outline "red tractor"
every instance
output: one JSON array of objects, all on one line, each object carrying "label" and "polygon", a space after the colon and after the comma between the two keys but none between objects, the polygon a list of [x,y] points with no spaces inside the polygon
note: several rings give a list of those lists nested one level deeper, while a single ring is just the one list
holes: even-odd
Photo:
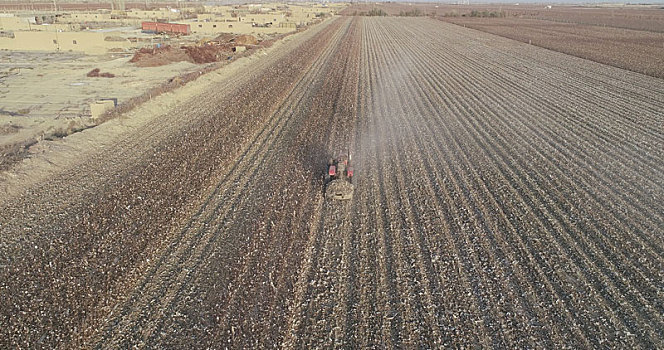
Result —
[{"label": "red tractor", "polygon": [[347,155],[341,155],[335,159],[330,159],[328,162],[327,171],[325,175],[325,181],[326,189],[325,194],[326,198],[334,199],[347,200],[352,199],[353,191],[352,179],[353,177],[353,168],[351,164],[351,155],[349,151]]}]

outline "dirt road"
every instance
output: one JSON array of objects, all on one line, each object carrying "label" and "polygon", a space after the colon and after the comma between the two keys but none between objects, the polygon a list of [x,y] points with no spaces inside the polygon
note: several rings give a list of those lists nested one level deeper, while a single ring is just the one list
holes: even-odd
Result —
[{"label": "dirt road", "polygon": [[[420,18],[348,18],[333,19],[305,32],[268,57],[245,66],[243,73],[222,81],[157,118],[151,119],[100,151],[88,150],[46,179],[13,191],[0,203],[0,346],[5,347],[50,348],[205,347],[216,348],[445,347],[656,348],[664,345],[664,256],[663,81],[433,20]],[[322,175],[328,158],[351,147],[356,170],[354,200],[329,203],[322,198]]]}]

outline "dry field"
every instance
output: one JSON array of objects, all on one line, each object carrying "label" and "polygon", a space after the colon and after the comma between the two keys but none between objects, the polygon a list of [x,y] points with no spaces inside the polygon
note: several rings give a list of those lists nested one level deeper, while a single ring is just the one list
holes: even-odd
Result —
[{"label": "dry field", "polygon": [[664,78],[664,32],[655,32],[573,23],[563,23],[546,20],[519,18],[482,18],[460,17],[440,17],[441,20],[527,43],[571,55],[660,78]]},{"label": "dry field", "polygon": [[[95,126],[119,115],[156,96],[186,84],[237,59],[255,54],[263,56],[266,48],[292,34],[262,35],[259,42],[251,35],[240,36],[228,34],[217,39],[219,44],[200,46],[192,39],[174,38],[160,50],[140,49],[132,58],[129,54],[87,55],[64,52],[0,52],[0,171],[8,169],[21,160],[32,155],[35,144],[61,138],[84,129]],[[99,99],[117,98],[118,107],[100,118],[92,119],[90,104]],[[249,48],[241,53],[232,52],[232,48],[237,42]],[[89,74],[94,71],[101,72],[101,76]],[[103,73],[110,73],[106,78]]]},{"label": "dry field", "polygon": [[[0,200],[0,348],[164,348],[402,348],[664,348],[664,116],[664,81],[427,18],[343,18],[329,20],[296,36],[270,54],[243,67],[247,74],[236,74],[121,135],[103,149],[84,149],[74,157],[60,159],[56,148],[44,155],[44,162],[58,165],[30,182],[30,161],[2,184],[7,193]],[[322,198],[322,176],[328,157],[349,147],[354,152],[356,194],[351,202],[328,202]],[[79,143],[123,120],[114,121],[64,139]]]},{"label": "dry field", "polygon": [[652,7],[640,6],[611,8],[606,7],[555,6],[551,9],[547,9],[542,5],[451,5],[386,3],[378,5],[356,4],[345,9],[342,13],[347,15],[367,13],[373,9],[382,11],[391,16],[414,14],[434,17],[447,22],[501,36],[571,55],[660,78],[664,78],[664,10]]},{"label": "dry field", "polygon": [[653,32],[664,32],[664,11],[661,5],[636,5],[620,6],[600,5],[596,6],[560,5],[555,5],[547,9],[545,4],[522,4],[518,5],[492,4],[457,5],[428,3],[391,3],[375,3],[367,4],[357,3],[344,9],[341,14],[347,15],[358,14],[362,12],[368,12],[373,9],[380,9],[392,16],[414,11],[418,11],[421,15],[439,17],[470,16],[472,11],[502,13],[509,18],[519,18],[545,20],[558,22],[630,29]]},{"label": "dry field", "polygon": [[651,32],[664,33],[664,10],[661,5],[639,6],[639,5],[616,7],[606,6],[588,7],[569,5],[555,5],[549,10],[543,5],[521,5],[517,6],[511,5],[485,5],[455,6],[449,5],[437,8],[437,15],[449,15],[455,12],[460,15],[464,13],[468,14],[474,9],[481,11],[504,11],[507,17],[514,17],[528,19],[548,20],[549,21],[606,27],[620,28]]},{"label": "dry field", "polygon": [[[128,62],[131,57],[88,56],[66,53],[8,52],[0,52],[0,171],[8,168],[31,153],[22,145],[32,145],[44,140],[57,139],[82,129],[93,126],[98,122],[90,118],[90,103],[102,98],[117,98],[121,107],[126,107],[134,100],[161,88],[176,76],[182,76],[207,69],[209,67],[186,62],[180,62],[161,67],[137,67]],[[93,68],[113,74],[114,78],[92,77],[87,75]]]}]

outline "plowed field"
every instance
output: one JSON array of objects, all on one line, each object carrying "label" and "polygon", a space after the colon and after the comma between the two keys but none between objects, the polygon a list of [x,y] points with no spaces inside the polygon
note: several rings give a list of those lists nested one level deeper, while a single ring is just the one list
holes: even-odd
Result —
[{"label": "plowed field", "polygon": [[[348,18],[333,19],[306,31],[275,54],[246,67],[246,71],[149,122],[101,151],[89,150],[44,181],[11,191],[0,203],[0,347],[47,348],[205,348],[437,348],[460,347],[525,348],[662,348],[664,337],[664,81],[430,19],[420,18]],[[355,193],[351,202],[325,201],[322,180],[328,158],[349,148],[353,151]]]}]

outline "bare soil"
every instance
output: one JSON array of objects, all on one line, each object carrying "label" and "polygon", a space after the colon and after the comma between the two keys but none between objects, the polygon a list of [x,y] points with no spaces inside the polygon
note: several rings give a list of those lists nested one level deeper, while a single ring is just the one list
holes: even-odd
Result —
[{"label": "bare soil", "polygon": [[168,45],[157,48],[150,48],[148,47],[137,50],[129,62],[134,64],[138,67],[156,67],[178,62],[184,61],[193,63],[193,59],[191,57],[185,50]]},{"label": "bare soil", "polygon": [[[266,36],[260,42],[252,35],[228,34],[207,42],[203,45],[181,45],[175,48],[168,45],[157,49],[145,48],[138,51],[132,58],[115,56],[95,57],[67,54],[8,52],[0,59],[0,71],[5,89],[0,92],[0,127],[13,132],[0,132],[0,169],[6,170],[25,157],[31,156],[25,145],[31,146],[41,141],[57,139],[96,125],[130,110],[136,106],[161,94],[184,85],[206,73],[222,67],[234,60],[254,54],[289,35]],[[117,108],[95,120],[91,120],[89,104],[101,98],[116,98],[119,104]],[[243,44],[248,50],[241,52],[233,52],[233,48]],[[110,82],[102,78],[115,78]]]},{"label": "bare soil", "polygon": [[664,78],[664,11],[657,6],[614,6],[583,7],[567,5],[555,5],[548,9],[545,5],[504,5],[498,4],[468,5],[415,4],[384,3],[386,4],[355,4],[343,10],[342,15],[366,15],[372,10],[379,10],[389,16],[412,15],[433,17],[447,22],[505,37],[556,51],[656,77]]},{"label": "bare soil", "polygon": [[509,18],[544,20],[565,23],[572,23],[605,27],[621,28],[653,32],[664,32],[664,12],[661,5],[608,5],[589,6],[567,5],[552,5],[550,9],[544,4],[522,4],[518,5],[508,4],[482,4],[458,5],[427,3],[391,3],[369,4],[357,3],[342,10],[341,15],[357,15],[363,12],[367,13],[373,9],[379,9],[391,16],[409,13],[416,11],[422,16],[443,17],[471,17],[473,10],[480,15],[493,13],[502,17]]},{"label": "bare soil", "polygon": [[172,85],[173,78],[179,76],[186,77],[188,73],[205,71],[207,67],[187,62],[173,63],[165,67],[138,68],[128,63],[129,57],[112,55],[96,57],[66,53],[5,52],[0,55],[0,76],[2,76],[2,88],[0,92],[0,128],[14,131],[10,133],[0,132],[0,147],[4,150],[0,156],[1,169],[5,169],[21,159],[13,155],[29,156],[30,152],[24,147],[46,140],[59,138],[94,125],[98,122],[90,119],[90,103],[103,98],[116,98],[122,110],[136,102],[136,98],[146,94],[146,99]]},{"label": "bare soil", "polygon": [[[189,84],[179,93],[168,93],[125,116],[52,144],[42,155],[24,163],[0,183],[6,194],[0,199],[0,347],[7,348],[479,348],[661,348],[664,343],[664,283],[664,153],[664,81],[432,19],[344,17],[328,21],[273,46],[263,59],[249,58]],[[324,201],[323,176],[328,158],[349,148],[353,152],[355,192],[351,202]]]},{"label": "bare soil", "polygon": [[610,27],[603,27],[572,23],[560,23],[547,20],[500,18],[442,17],[444,21],[471,28],[575,56],[660,78],[664,78],[664,32],[649,32]]}]

